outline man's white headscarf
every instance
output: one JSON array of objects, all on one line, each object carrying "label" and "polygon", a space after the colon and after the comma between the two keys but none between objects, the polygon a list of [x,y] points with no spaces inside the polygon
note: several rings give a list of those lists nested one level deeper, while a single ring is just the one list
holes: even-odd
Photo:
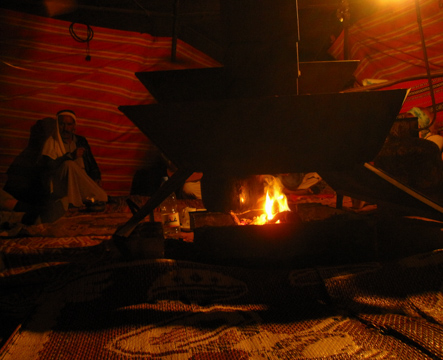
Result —
[{"label": "man's white headscarf", "polygon": [[[424,111],[417,107],[413,107],[409,112],[418,118],[418,122],[419,128],[423,128],[429,126],[430,122],[431,122],[428,111]],[[429,129],[425,129],[420,131],[420,137],[427,140],[434,142],[438,147],[441,152],[443,149],[443,137],[437,134],[433,134]]]},{"label": "man's white headscarf", "polygon": [[[418,123],[419,129],[425,128],[429,126],[430,122],[430,119],[427,112],[422,110],[423,109],[416,107],[414,107],[408,111],[410,113],[416,117],[418,118]],[[424,138],[425,139],[431,134],[428,128],[420,131],[420,137]]]},{"label": "man's white headscarf", "polygon": [[76,115],[74,111],[70,110],[60,110],[56,115],[58,121],[59,116],[60,116],[64,115],[69,116],[73,118],[75,123],[77,122]]},{"label": "man's white headscarf", "polygon": [[51,134],[45,142],[42,150],[42,154],[49,157],[54,160],[62,156],[66,153],[64,145],[60,134],[59,129],[58,121],[55,121],[55,125],[53,130]]}]

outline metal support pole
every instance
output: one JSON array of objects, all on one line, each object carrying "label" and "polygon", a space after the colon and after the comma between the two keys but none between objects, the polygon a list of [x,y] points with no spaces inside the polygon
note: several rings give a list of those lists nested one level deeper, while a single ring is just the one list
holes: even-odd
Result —
[{"label": "metal support pole", "polygon": [[176,53],[178,36],[179,24],[179,0],[175,0],[174,2],[173,13],[173,26],[172,33],[171,54],[171,61],[174,62],[176,61]]},{"label": "metal support pole", "polygon": [[299,12],[298,1],[296,0],[296,10],[297,34],[296,53],[296,63],[297,69],[296,88],[296,95],[299,95],[299,79],[301,74],[300,69],[299,50],[300,36],[299,17]]},{"label": "metal support pole", "polygon": [[337,11],[337,16],[339,20],[343,23],[343,54],[344,60],[348,60],[350,59],[349,48],[349,35],[350,17],[350,13],[349,4],[348,0],[341,0],[340,5],[340,6]]},{"label": "metal support pole", "polygon": [[424,33],[423,29],[422,22],[421,10],[419,0],[415,0],[416,11],[417,21],[419,29],[421,40],[422,49],[424,58],[428,81],[430,89],[430,93],[432,102],[433,114],[432,118],[428,127],[430,127],[434,122],[436,118],[436,104],[432,79],[429,63],[426,46]]}]

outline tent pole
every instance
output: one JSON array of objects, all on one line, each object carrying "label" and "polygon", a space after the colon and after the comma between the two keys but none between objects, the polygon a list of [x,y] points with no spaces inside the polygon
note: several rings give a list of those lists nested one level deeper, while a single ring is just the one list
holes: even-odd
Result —
[{"label": "tent pole", "polygon": [[343,58],[344,60],[348,60],[350,59],[349,50],[349,38],[350,14],[349,4],[348,0],[341,0],[339,9],[337,11],[337,16],[339,19],[343,24]]},{"label": "tent pole", "polygon": [[171,54],[171,61],[174,62],[176,61],[176,56],[177,44],[178,36],[179,22],[178,18],[179,6],[179,0],[175,0],[174,2],[173,15],[173,26],[172,33]]},{"label": "tent pole", "polygon": [[419,0],[415,0],[416,11],[417,21],[419,29],[421,40],[421,44],[425,63],[427,74],[431,97],[432,103],[433,114],[432,119],[428,127],[430,127],[434,122],[436,118],[436,104],[434,91],[432,79],[427,51],[422,23],[421,10]]}]

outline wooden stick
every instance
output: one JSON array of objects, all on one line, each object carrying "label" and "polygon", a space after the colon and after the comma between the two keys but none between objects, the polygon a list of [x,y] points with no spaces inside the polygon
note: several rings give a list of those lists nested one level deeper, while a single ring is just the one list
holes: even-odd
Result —
[{"label": "wooden stick", "polygon": [[186,181],[187,178],[192,175],[194,171],[185,167],[184,169],[178,169],[154,194],[140,209],[140,210],[133,215],[132,218],[127,221],[127,223],[122,226],[115,232],[114,236],[125,237],[129,237],[132,232],[139,222],[143,220],[147,216],[169,196],[173,192],[180,188]]},{"label": "wooden stick", "polygon": [[439,205],[427,197],[413,190],[387,174],[378,168],[368,163],[365,163],[364,166],[371,171],[382,178],[403,191],[420,201],[438,211],[443,214],[443,207]]}]

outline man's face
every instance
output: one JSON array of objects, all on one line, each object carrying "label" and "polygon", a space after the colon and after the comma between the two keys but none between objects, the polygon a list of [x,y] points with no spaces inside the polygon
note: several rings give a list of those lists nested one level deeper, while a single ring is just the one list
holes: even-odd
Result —
[{"label": "man's face", "polygon": [[75,121],[71,116],[67,115],[61,115],[58,117],[59,131],[63,140],[71,140],[75,131],[76,126]]}]

